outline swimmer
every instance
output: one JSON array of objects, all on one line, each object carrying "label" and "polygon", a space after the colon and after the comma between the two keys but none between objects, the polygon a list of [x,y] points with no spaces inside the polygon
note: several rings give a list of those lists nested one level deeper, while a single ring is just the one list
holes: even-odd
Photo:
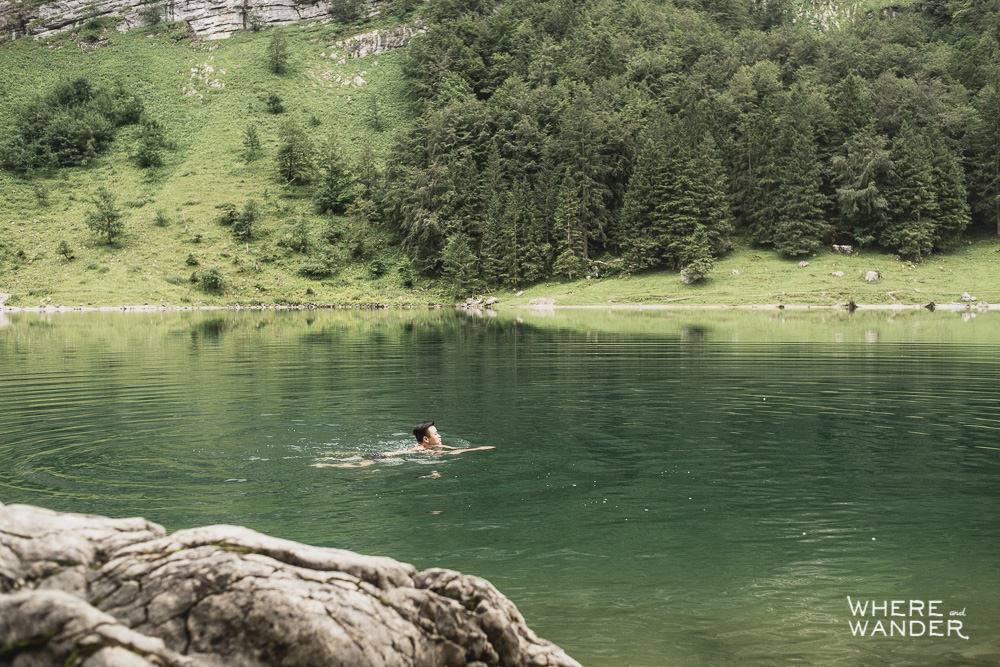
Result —
[{"label": "swimmer", "polygon": [[428,453],[452,455],[474,451],[493,449],[493,446],[485,446],[470,448],[461,448],[444,445],[433,421],[421,422],[412,430],[418,443],[411,449],[392,453],[387,455],[392,455],[416,453]]},{"label": "swimmer", "polygon": [[455,455],[468,452],[494,449],[494,446],[484,446],[468,448],[461,448],[444,445],[433,421],[419,423],[413,430],[417,443],[414,447],[404,450],[363,455],[365,460],[337,464],[323,463],[314,463],[311,467],[362,468],[371,466],[375,464],[375,459],[384,459],[402,455],[424,453],[443,455]]}]

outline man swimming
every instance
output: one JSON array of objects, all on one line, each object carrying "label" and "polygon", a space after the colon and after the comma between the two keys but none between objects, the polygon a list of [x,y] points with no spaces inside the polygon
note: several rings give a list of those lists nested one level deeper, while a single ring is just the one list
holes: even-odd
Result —
[{"label": "man swimming", "polygon": [[323,467],[356,468],[367,467],[375,464],[375,460],[416,453],[443,455],[454,455],[468,452],[493,449],[495,446],[485,446],[469,448],[461,448],[444,445],[433,421],[426,421],[419,424],[412,430],[418,444],[409,449],[390,452],[383,452],[363,455],[366,460],[336,464],[322,463],[314,463],[311,467]]},{"label": "man swimming", "polygon": [[413,433],[418,443],[412,449],[386,454],[386,456],[413,453],[429,453],[453,455],[466,452],[493,449],[493,446],[486,446],[470,448],[461,448],[444,445],[433,421],[429,421],[421,423],[414,427]]}]

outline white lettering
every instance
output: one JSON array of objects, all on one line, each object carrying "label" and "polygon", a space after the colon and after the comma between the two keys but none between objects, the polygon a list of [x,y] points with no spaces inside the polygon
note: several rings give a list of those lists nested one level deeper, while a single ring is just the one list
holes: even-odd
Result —
[{"label": "white lettering", "polygon": [[848,603],[852,611],[852,615],[857,616],[862,616],[866,615],[868,602],[867,600],[863,602],[858,602],[852,601],[851,597],[847,596]]},{"label": "white lettering", "polygon": [[874,601],[872,601],[872,615],[875,616],[878,611],[881,611],[882,615],[886,615],[888,611],[888,601],[883,600],[880,606]]},{"label": "white lettering", "polygon": [[928,623],[930,627],[929,636],[934,637],[943,637],[944,635],[940,630],[941,624],[944,622],[940,620],[933,620]]},{"label": "white lettering", "polygon": [[869,636],[874,637],[876,632],[880,632],[883,637],[887,636],[885,629],[881,620],[877,620]]},{"label": "white lettering", "polygon": [[890,623],[890,636],[895,636],[897,635],[905,637],[906,635],[906,621],[901,621],[897,622],[892,620]]},{"label": "white lettering", "polygon": [[[926,627],[924,621],[912,620],[909,623],[909,637],[919,637],[924,635],[926,631]],[[918,625],[920,629],[917,633],[915,629]]]},{"label": "white lettering", "polygon": [[945,614],[936,612],[936,608],[943,602],[940,600],[929,600],[928,603],[928,616],[936,616],[940,617]]},{"label": "white lettering", "polygon": [[891,616],[905,616],[906,614],[899,609],[905,604],[905,600],[892,600],[891,603]]},{"label": "white lettering", "polygon": [[948,621],[948,636],[950,637],[953,629],[957,635],[963,639],[968,640],[969,637],[961,633],[962,627],[963,626],[962,621],[952,619]]},{"label": "white lettering", "polygon": [[909,615],[911,616],[919,614],[920,616],[924,616],[924,602],[921,600],[910,600],[910,608]]},{"label": "white lettering", "polygon": [[856,621],[848,620],[849,624],[851,628],[852,636],[866,636],[867,629],[868,625],[868,621],[864,621],[863,626],[861,621]]}]

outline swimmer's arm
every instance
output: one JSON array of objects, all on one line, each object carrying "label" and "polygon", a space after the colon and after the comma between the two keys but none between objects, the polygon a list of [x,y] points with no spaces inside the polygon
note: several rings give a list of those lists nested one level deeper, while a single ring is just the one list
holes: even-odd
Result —
[{"label": "swimmer's arm", "polygon": [[462,453],[476,451],[494,449],[494,446],[480,446],[482,447],[466,448],[449,448],[453,450],[443,454],[450,455],[460,454]]}]

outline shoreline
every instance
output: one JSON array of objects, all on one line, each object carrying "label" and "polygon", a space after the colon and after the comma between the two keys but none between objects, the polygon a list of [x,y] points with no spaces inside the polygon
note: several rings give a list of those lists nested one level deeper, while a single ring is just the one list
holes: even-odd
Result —
[{"label": "shoreline", "polygon": [[[0,313],[47,313],[94,312],[133,312],[140,313],[196,311],[290,311],[313,310],[413,310],[420,309],[435,310],[443,308],[442,304],[433,303],[425,305],[371,303],[371,304],[275,304],[245,305],[241,304],[219,305],[181,306],[166,304],[151,304],[110,306],[69,306],[57,305],[35,306],[0,306]],[[851,310],[848,304],[650,304],[638,303],[634,304],[591,304],[579,305],[533,304],[502,306],[498,310],[526,310],[547,312],[557,310],[625,310],[629,311],[664,310],[761,310],[769,311]],[[1000,304],[988,304],[984,302],[953,302],[933,305],[932,309],[926,304],[855,304],[855,310],[887,311],[918,310],[957,312],[980,312],[1000,310]],[[482,309],[468,307],[463,304],[455,304],[455,309],[471,312]]]},{"label": "shoreline", "polygon": [[[513,309],[518,308],[522,309],[547,311],[552,310],[643,310],[770,310],[778,311],[785,310],[840,310],[851,311],[847,304],[751,304],[735,305],[713,304],[635,304],[583,305],[550,305],[540,304],[513,306],[507,307]],[[934,304],[932,309],[926,304],[855,304],[854,310],[898,311],[903,310],[917,310],[961,312],[1000,310],[1000,304],[974,303],[954,303]]]}]

